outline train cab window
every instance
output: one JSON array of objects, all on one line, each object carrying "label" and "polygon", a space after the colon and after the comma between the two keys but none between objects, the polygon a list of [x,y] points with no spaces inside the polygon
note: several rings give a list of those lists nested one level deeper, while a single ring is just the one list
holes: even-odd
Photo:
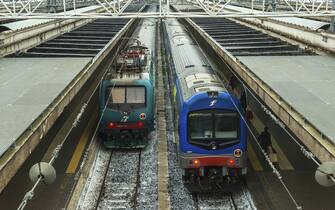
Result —
[{"label": "train cab window", "polygon": [[216,138],[229,139],[235,139],[238,137],[237,132],[238,120],[237,122],[238,116],[237,118],[237,113],[218,113],[216,114],[215,115],[215,136]]},{"label": "train cab window", "polygon": [[129,109],[136,108],[145,107],[146,103],[146,88],[144,87],[139,87],[141,86],[135,87],[115,87],[114,88],[110,87],[107,90],[106,94],[106,98],[109,98],[108,105],[109,108],[124,109]]},{"label": "train cab window", "polygon": [[191,113],[189,116],[189,129],[190,137],[193,139],[209,139],[213,137],[212,126],[212,114],[210,113]]},{"label": "train cab window", "polygon": [[114,87],[111,91],[111,101],[109,102],[116,104],[126,103],[125,102],[125,88],[123,87]]},{"label": "train cab window", "polygon": [[218,146],[222,148],[228,145],[239,142],[239,137],[238,133],[239,129],[239,115],[235,112],[230,112],[223,110],[202,110],[189,113],[188,118],[188,138],[190,143],[202,147],[206,148],[210,148],[214,141]]},{"label": "train cab window", "polygon": [[143,87],[127,87],[127,103],[145,103],[145,88]]}]

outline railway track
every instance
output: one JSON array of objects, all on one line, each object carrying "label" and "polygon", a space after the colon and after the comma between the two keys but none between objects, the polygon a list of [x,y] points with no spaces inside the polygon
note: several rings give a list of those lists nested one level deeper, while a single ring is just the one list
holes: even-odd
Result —
[{"label": "railway track", "polygon": [[99,145],[94,163],[92,165],[89,175],[77,206],[77,209],[93,210],[94,209],[155,209],[157,198],[154,194],[157,192],[157,180],[156,173],[157,169],[156,142],[157,137],[155,131],[149,135],[149,143],[145,149],[127,150],[107,150],[101,145]]},{"label": "railway track", "polygon": [[154,131],[149,134],[148,139],[148,144],[144,149],[122,150],[109,150],[103,147],[102,143],[96,137],[92,141],[97,141],[98,147],[95,156],[88,172],[81,172],[84,173],[89,173],[85,179],[85,185],[81,191],[81,195],[75,207],[71,207],[79,210],[83,209],[87,210],[106,209],[156,209],[157,205],[157,146],[157,133]]},{"label": "railway track", "polygon": [[108,163],[108,168],[104,177],[103,183],[104,183],[103,187],[101,190],[96,208],[97,209],[129,209],[137,207],[137,198],[140,179],[141,150],[135,150],[133,151],[112,151]]},{"label": "railway track", "polygon": [[256,209],[251,198],[251,197],[250,193],[246,190],[247,189],[243,187],[239,189],[237,189],[236,188],[234,192],[228,192],[222,193],[224,192],[212,193],[194,193],[192,196],[193,199],[195,204],[195,209],[200,210],[216,209],[216,210],[220,209],[225,210],[236,210],[240,209],[247,210],[252,210]]}]

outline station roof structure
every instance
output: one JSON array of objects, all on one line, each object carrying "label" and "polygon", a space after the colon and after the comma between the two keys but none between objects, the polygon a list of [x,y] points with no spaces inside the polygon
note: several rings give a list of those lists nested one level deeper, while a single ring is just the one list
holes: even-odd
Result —
[{"label": "station roof structure", "polygon": [[242,57],[238,57],[238,59],[263,81],[267,84],[279,95],[302,115],[312,124],[316,127],[330,139],[331,139],[335,145],[335,124],[334,120],[335,112],[335,59],[329,56],[267,56],[266,58],[259,56],[246,56]]},{"label": "station roof structure", "polygon": [[[238,1],[238,3],[244,2],[244,6],[251,7],[251,10],[246,8],[242,11],[225,11],[233,7],[236,2],[230,0],[226,1],[204,0],[186,0],[188,4],[200,9],[200,11],[192,12],[179,11],[175,12],[169,10],[170,5],[174,6],[184,2],[159,0],[155,1],[159,6],[159,11],[157,12],[144,13],[140,12],[131,13],[124,11],[129,5],[134,4],[143,3],[143,1],[126,0],[110,1],[88,0],[91,5],[95,5],[101,7],[103,10],[99,12],[85,13],[80,12],[80,7],[75,5],[80,5],[82,0],[73,0],[73,8],[68,8],[68,1],[59,1],[56,5],[50,4],[49,0],[40,0],[38,4],[34,1],[28,1],[23,4],[22,2],[22,8],[17,9],[9,7],[15,0],[10,0],[8,1],[1,1],[0,5],[6,9],[0,12],[0,18],[13,19],[28,19],[32,18],[36,19],[47,18],[65,19],[72,18],[127,18],[164,17],[229,17],[269,17],[314,16],[335,16],[335,12],[329,6],[323,7],[321,5],[329,5],[331,0],[323,0],[313,1],[313,5],[309,2],[300,0],[284,1],[283,3],[288,10],[286,11],[267,11],[268,5],[259,0],[243,1]],[[44,12],[38,11],[38,7],[46,6],[50,8],[56,7],[65,11],[62,13],[51,13],[48,11]]]},{"label": "station roof structure", "polygon": [[32,123],[52,102],[75,77],[92,58],[2,58],[0,68],[0,114],[1,118],[0,123],[0,157],[15,141]]}]

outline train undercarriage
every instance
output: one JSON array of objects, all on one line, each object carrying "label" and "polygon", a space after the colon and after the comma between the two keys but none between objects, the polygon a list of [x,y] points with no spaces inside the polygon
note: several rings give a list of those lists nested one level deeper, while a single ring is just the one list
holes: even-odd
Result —
[{"label": "train undercarriage", "polygon": [[105,147],[108,148],[122,148],[126,149],[133,148],[143,148],[147,145],[148,139],[148,133],[147,129],[120,129],[118,130],[110,130],[106,132],[102,135],[103,142]]},{"label": "train undercarriage", "polygon": [[236,168],[228,168],[216,166],[212,167],[208,166],[207,167],[195,168],[190,168],[184,169],[183,181],[186,188],[191,192],[217,191],[224,192],[231,192],[238,185],[243,183],[244,177],[245,172],[246,174],[246,169]]}]

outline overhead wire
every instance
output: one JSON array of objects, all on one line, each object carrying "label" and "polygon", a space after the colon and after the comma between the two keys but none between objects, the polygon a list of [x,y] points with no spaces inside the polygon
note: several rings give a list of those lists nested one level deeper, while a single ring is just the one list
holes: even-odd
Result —
[{"label": "overhead wire", "polygon": [[[241,118],[247,127],[253,138],[253,139],[258,147],[261,151],[265,158],[268,164],[271,168],[273,172],[279,180],[280,182],[283,186],[291,199],[296,207],[296,209],[301,210],[302,208],[297,202],[283,180],[282,181],[282,177],[280,173],[277,169],[273,164],[269,157],[269,156],[263,149],[257,140],[257,138],[256,136],[250,127],[245,118],[238,107],[233,99],[233,97],[230,97],[230,99],[234,106],[237,111],[241,117]],[[230,94],[232,93],[227,92]]]}]

